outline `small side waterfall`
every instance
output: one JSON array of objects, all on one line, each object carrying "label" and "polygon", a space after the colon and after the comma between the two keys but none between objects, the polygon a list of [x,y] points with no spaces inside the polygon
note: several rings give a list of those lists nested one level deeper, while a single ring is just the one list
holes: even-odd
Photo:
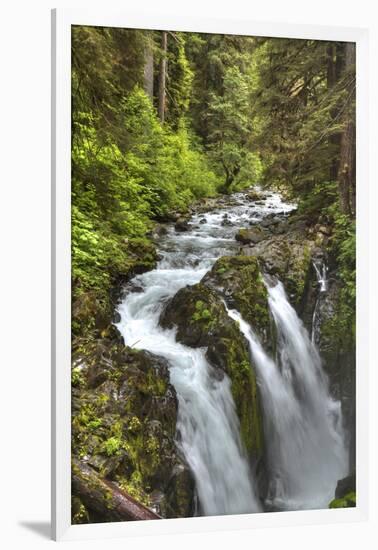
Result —
[{"label": "small side waterfall", "polygon": [[262,396],[267,447],[270,483],[266,505],[274,509],[286,510],[324,508],[333,497],[335,487],[338,479],[342,478],[347,473],[347,453],[344,441],[340,403],[332,399],[328,390],[328,381],[322,369],[320,358],[302,323],[288,301],[282,283],[268,288],[270,309],[276,326],[278,350],[276,362],[268,356],[249,324],[245,322],[237,311],[231,309],[228,314],[238,322],[241,330],[249,343],[252,362],[256,369]]},{"label": "small side waterfall", "polygon": [[325,295],[328,289],[327,271],[327,267],[324,261],[320,260],[314,260],[313,265],[316,275],[319,288],[319,293],[316,302],[313,314],[312,320],[312,324],[311,339],[313,344],[318,344],[319,340],[320,318],[320,311],[322,302]]},{"label": "small side waterfall", "polygon": [[327,267],[324,261],[314,260],[313,265],[317,276],[317,280],[319,284],[320,293],[321,292],[326,292],[328,287],[327,274]]}]

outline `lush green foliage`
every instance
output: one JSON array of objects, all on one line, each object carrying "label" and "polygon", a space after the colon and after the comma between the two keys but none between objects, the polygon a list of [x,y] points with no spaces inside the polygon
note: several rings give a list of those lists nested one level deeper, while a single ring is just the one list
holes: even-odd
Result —
[{"label": "lush green foliage", "polygon": [[214,160],[222,166],[226,175],[226,188],[232,183],[240,171],[248,152],[247,144],[252,131],[250,119],[249,92],[248,78],[236,67],[228,67],[225,72],[223,82],[223,96],[211,93],[208,116],[209,123],[209,137]]},{"label": "lush green foliage", "polygon": [[152,37],[139,31],[77,27],[73,28],[73,62],[72,203],[72,257],[74,296],[92,288],[105,296],[116,278],[126,274],[141,260],[149,266],[155,261],[146,239],[153,226],[154,220],[167,217],[175,210],[185,211],[190,203],[198,197],[215,195],[219,181],[184,118],[188,107],[191,73],[184,51],[184,43],[182,39],[176,46],[177,60],[171,93],[171,116],[169,125],[159,123],[152,101],[142,89],[144,57],[140,53]]},{"label": "lush green foliage", "polygon": [[[192,479],[177,481],[172,469],[179,470],[175,445],[177,402],[163,369],[147,354],[123,347],[113,323],[112,291],[132,275],[153,268],[158,260],[152,236],[158,234],[157,224],[188,215],[194,201],[260,184],[279,189],[298,202],[299,232],[327,250],[333,277],[341,289],[332,316],[321,329],[341,355],[352,359],[355,336],[355,71],[352,44],[310,40],[268,39],[223,35],[73,26],[72,33],[72,319],[73,454],[81,459],[90,455],[96,458],[95,468],[141,502],[151,506],[151,489],[166,476],[166,486],[178,494],[175,506],[183,517],[188,516],[187,495],[192,493]],[[182,311],[188,326],[194,328],[229,375],[240,424],[241,437],[250,456],[262,457],[263,434],[257,382],[242,335],[205,283],[182,290],[192,294],[192,302],[185,300]],[[232,288],[232,298],[244,318],[254,326],[263,342],[270,338],[271,327],[266,288],[256,256],[220,257],[210,274],[221,288]],[[312,248],[307,246],[291,261],[290,246],[297,243],[282,240],[282,266],[290,265],[290,275],[286,274],[285,286],[292,303],[298,306],[307,287]],[[292,218],[269,229],[256,229],[273,239],[298,219]],[[88,521],[85,508],[74,496],[73,522]],[[334,508],[356,505],[354,492],[329,504]],[[260,192],[250,191],[250,201],[257,201]],[[275,271],[282,278],[288,267]],[[239,237],[252,230],[242,228]],[[166,464],[171,453],[172,464]]]},{"label": "lush green foliage", "polygon": [[337,267],[337,274],[342,283],[341,291],[337,307],[337,311],[332,323],[331,329],[334,337],[338,339],[342,345],[342,348],[347,349],[352,345],[355,340],[356,310],[355,312],[356,298],[356,230],[355,221],[350,219],[347,215],[341,213],[338,203],[335,203],[329,210],[334,229],[333,237],[330,246],[330,253],[336,259]]},{"label": "lush green foliage", "polygon": [[[355,80],[353,66],[347,63],[347,50],[344,44],[307,40],[273,39],[257,39],[246,37],[169,32],[167,49],[162,51],[161,32],[74,26],[72,36],[72,119],[72,256],[74,297],[93,289],[105,301],[112,283],[136,269],[145,269],[154,265],[155,257],[149,238],[155,222],[170,219],[173,212],[185,212],[193,201],[202,197],[238,189],[260,182],[283,189],[299,202],[299,213],[312,223],[332,223],[334,231],[330,252],[338,265],[338,273],[344,285],[341,318],[349,326],[354,307],[355,268],[353,207],[346,213],[338,167],[345,130],[354,117],[354,94]],[[162,125],[157,114],[161,61],[167,59],[165,121]],[[146,87],[146,69],[148,58],[152,63],[152,74]],[[353,203],[354,189],[348,193]]]},{"label": "lush green foliage", "polygon": [[[333,169],[340,152],[340,136],[345,126],[344,114],[348,114],[351,119],[354,115],[354,102],[355,78],[354,69],[345,66],[345,52],[342,44],[319,41],[279,39],[273,40],[261,39],[255,55],[258,62],[257,81],[254,94],[256,115],[260,132],[256,134],[256,144],[259,148],[266,164],[265,178],[268,183],[289,187],[293,190],[294,195],[307,194],[320,182],[332,181],[337,175]],[[329,178],[333,170],[333,177]]]}]

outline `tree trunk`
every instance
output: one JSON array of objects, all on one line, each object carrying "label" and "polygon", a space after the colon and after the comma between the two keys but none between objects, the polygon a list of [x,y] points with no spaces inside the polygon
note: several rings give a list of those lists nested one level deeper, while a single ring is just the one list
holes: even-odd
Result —
[{"label": "tree trunk", "polygon": [[153,50],[151,44],[148,44],[145,51],[144,79],[144,89],[150,98],[152,103],[153,100],[154,84],[154,63]]},{"label": "tree trunk", "polygon": [[[344,52],[343,51],[343,45],[339,43],[330,43],[327,49],[327,88],[332,89],[341,77],[342,72]],[[332,159],[330,170],[330,181],[336,181],[337,179],[339,167],[339,157],[341,138],[341,133],[336,133],[330,136],[329,141]],[[335,118],[338,111],[337,105],[331,112],[331,117]]]},{"label": "tree trunk", "polygon": [[[338,184],[340,201],[342,212],[348,215],[352,215],[354,210],[353,206],[354,202],[355,186],[355,124],[354,109],[351,108],[354,102],[354,92],[349,93],[348,103],[345,108],[343,120],[344,126],[341,138],[339,167],[338,172]],[[355,43],[345,43],[345,74],[349,73],[354,70],[355,62]]]},{"label": "tree trunk", "polygon": [[120,521],[161,519],[161,517],[145,506],[141,504],[113,483],[103,479],[90,467],[76,459],[73,459],[72,466],[72,490],[74,495],[78,496],[89,512],[93,512],[103,521]]},{"label": "tree trunk", "polygon": [[158,115],[161,122],[164,123],[165,118],[166,100],[166,83],[167,61],[167,32],[162,30],[161,51],[162,49],[161,56],[159,76],[159,85],[158,108]]},{"label": "tree trunk", "polygon": [[353,173],[354,129],[352,121],[348,121],[347,123],[341,139],[340,162],[338,176],[338,183],[341,206],[343,213],[350,215],[352,214],[351,202],[353,185]]}]

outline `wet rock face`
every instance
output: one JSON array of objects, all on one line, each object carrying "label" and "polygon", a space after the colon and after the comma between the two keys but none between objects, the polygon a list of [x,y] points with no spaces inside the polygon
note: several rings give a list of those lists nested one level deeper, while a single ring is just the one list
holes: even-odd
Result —
[{"label": "wet rock face", "polygon": [[211,271],[206,274],[202,281],[203,284],[219,293],[226,302],[230,308],[235,308],[242,314],[243,318],[251,324],[264,344],[267,344],[270,339],[270,320],[267,301],[267,291],[263,279],[258,259],[253,256],[247,256],[239,255],[237,256],[225,256],[219,259],[214,265]]},{"label": "wet rock face", "polygon": [[[104,339],[100,341],[82,344],[85,348],[75,351],[73,357],[72,427],[72,456],[90,464],[104,478],[115,482],[125,491],[163,516],[188,517],[192,512],[194,485],[189,469],[178,452],[175,444],[177,411],[178,404],[174,388],[170,385],[168,368],[165,360],[146,352],[133,350],[111,340]],[[84,512],[80,507],[80,518],[85,518],[91,511]],[[78,516],[77,501],[74,513]]]},{"label": "wet rock face", "polygon": [[291,230],[281,235],[274,235],[252,246],[243,247],[242,253],[247,256],[255,257],[260,261],[263,271],[272,276],[277,276],[283,283],[286,289],[290,301],[300,314],[304,306],[305,297],[308,285],[314,277],[311,268],[312,253],[315,248],[315,242],[307,237],[303,228]]},{"label": "wet rock face", "polygon": [[347,434],[350,452],[350,470],[355,469],[356,425],[356,406],[355,402],[356,382],[356,352],[353,338],[349,337],[342,316],[342,283],[331,272],[327,292],[322,302],[320,310],[319,335],[318,347],[322,358],[324,367],[329,377],[331,392],[336,398],[341,400],[343,415],[344,426]]},{"label": "wet rock face", "polygon": [[205,347],[212,343],[214,338],[219,338],[233,326],[233,322],[228,315],[220,298],[213,290],[202,284],[199,284],[191,286],[185,287],[178,292],[167,305],[160,318],[160,323],[163,328],[170,328],[177,327],[177,340],[185,345],[193,347]]}]

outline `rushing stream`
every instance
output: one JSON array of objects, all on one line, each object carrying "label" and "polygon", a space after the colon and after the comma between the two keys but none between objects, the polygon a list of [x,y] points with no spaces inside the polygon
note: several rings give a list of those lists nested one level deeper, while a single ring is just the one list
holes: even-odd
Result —
[{"label": "rushing stream", "polygon": [[[279,195],[270,192],[258,206],[241,193],[233,195],[231,205],[192,217],[190,231],[178,234],[172,226],[159,242],[160,261],[156,269],[134,277],[119,310],[121,321],[117,325],[127,345],[163,356],[170,365],[170,378],[178,397],[178,443],[194,475],[200,507],[199,513],[205,515],[237,514],[263,511],[240,438],[239,425],[228,377],[217,379],[205,357],[205,349],[193,349],[176,341],[175,330],[165,330],[159,326],[160,313],[167,302],[182,287],[198,283],[219,257],[236,253],[238,246],[234,237],[240,227],[259,222],[269,213],[288,213],[293,207],[283,202]],[[331,399],[317,352],[295,312],[287,301],[282,284],[268,288],[270,308],[277,328],[279,351],[276,362],[267,355],[250,327],[234,309],[228,314],[239,322],[241,330],[249,342],[252,360],[256,368],[263,403],[267,450],[270,470],[270,501],[265,503],[265,509],[299,509],[325,507],[331,498],[337,480],[344,475],[346,457],[342,434],[340,404]]]}]

